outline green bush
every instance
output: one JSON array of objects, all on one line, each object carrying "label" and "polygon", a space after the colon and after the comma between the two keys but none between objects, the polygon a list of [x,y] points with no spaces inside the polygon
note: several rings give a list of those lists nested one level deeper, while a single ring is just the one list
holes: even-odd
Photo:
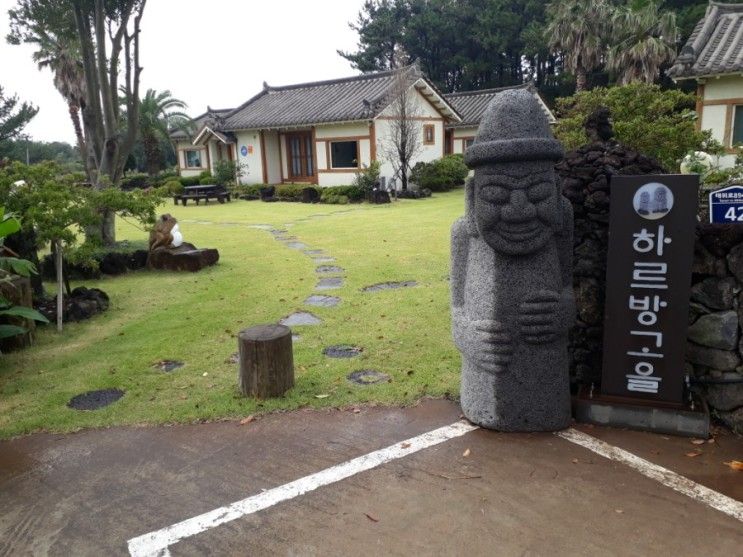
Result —
[{"label": "green bush", "polygon": [[179,180],[170,180],[164,183],[161,187],[169,194],[173,195],[182,193],[184,188],[183,184]]},{"label": "green bush", "polygon": [[180,181],[183,186],[186,187],[197,185],[199,185],[201,177],[197,176],[191,176],[189,177],[180,177]]},{"label": "green bush", "polygon": [[276,186],[275,196],[282,201],[302,201],[302,190],[308,185],[302,184],[284,184]]},{"label": "green bush", "polygon": [[134,173],[124,176],[120,183],[120,188],[126,191],[136,189],[144,189],[153,185],[154,180],[149,175],[142,173]]},{"label": "green bush", "polygon": [[320,188],[321,194],[321,202],[330,203],[327,199],[333,196],[343,196],[347,198],[349,202],[360,202],[364,200],[365,196],[365,191],[356,185],[351,185],[347,186],[336,186]]},{"label": "green bush", "polygon": [[247,168],[247,164],[241,164],[234,161],[224,160],[220,160],[215,163],[214,168],[214,174],[213,183],[222,186],[227,187],[232,185],[238,183],[240,178],[244,175]]},{"label": "green bush", "polygon": [[344,195],[336,194],[330,194],[328,195],[324,195],[321,200],[323,203],[330,204],[348,204],[349,200],[348,196]]},{"label": "green bush", "polygon": [[358,171],[352,185],[361,189],[367,197],[379,182],[381,166],[381,161],[374,161],[362,170]]},{"label": "green bush", "polygon": [[212,175],[210,170],[204,170],[199,174],[199,178],[201,179],[208,178],[212,178]]},{"label": "green bush", "polygon": [[648,156],[656,158],[667,170],[676,171],[682,158],[690,151],[703,151],[714,154],[721,150],[721,145],[712,139],[710,131],[696,131],[695,94],[673,89],[663,90],[657,85],[633,84],[607,88],[600,87],[578,93],[570,97],[557,99],[558,122],[555,128],[555,134],[567,150],[573,150],[589,142],[584,129],[586,118],[596,109],[603,106],[610,110],[616,140]]},{"label": "green bush", "polygon": [[267,184],[253,184],[247,185],[239,184],[232,184],[229,188],[231,192],[236,196],[243,196],[260,197],[260,189],[267,186]]},{"label": "green bush", "polygon": [[210,174],[209,176],[201,177],[199,180],[199,184],[202,185],[213,185],[215,184],[215,180]]},{"label": "green bush", "polygon": [[413,168],[410,175],[410,180],[416,184],[422,189],[428,189],[439,192],[446,191],[463,184],[469,171],[468,167],[464,163],[462,154],[452,154],[431,162],[419,162]]}]

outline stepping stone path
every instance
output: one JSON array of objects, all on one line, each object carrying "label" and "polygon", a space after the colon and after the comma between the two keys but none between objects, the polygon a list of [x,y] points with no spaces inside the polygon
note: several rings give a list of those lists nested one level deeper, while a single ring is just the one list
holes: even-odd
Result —
[{"label": "stepping stone path", "polygon": [[318,282],[315,288],[316,291],[336,289],[342,287],[343,283],[343,277],[329,277],[327,278],[321,278]]},{"label": "stepping stone path", "polygon": [[292,249],[303,250],[309,247],[305,244],[301,242],[295,241],[291,241],[286,243],[286,246]]},{"label": "stepping stone path", "polygon": [[338,266],[328,265],[321,265],[316,268],[316,273],[341,273],[345,271],[344,269]]},{"label": "stepping stone path", "polygon": [[105,407],[123,397],[125,393],[119,389],[107,389],[103,390],[91,391],[74,396],[68,403],[67,406],[73,409],[82,410],[93,410]]},{"label": "stepping stone path", "polygon": [[417,285],[417,281],[403,281],[399,282],[389,282],[381,283],[365,287],[361,289],[364,292],[372,292],[384,290],[389,289],[397,289],[402,288],[413,287]]},{"label": "stepping stone path", "polygon": [[350,382],[360,385],[365,386],[379,383],[388,382],[391,380],[388,375],[373,369],[365,369],[361,370],[355,371],[346,376]]},{"label": "stepping stone path", "polygon": [[303,252],[307,255],[313,256],[316,255],[322,255],[324,250],[320,249],[307,249]]},{"label": "stepping stone path", "polygon": [[162,360],[153,365],[153,367],[167,373],[171,372],[175,370],[184,366],[184,363],[180,361],[170,360]]},{"label": "stepping stone path", "polygon": [[363,348],[350,345],[336,345],[327,347],[323,350],[323,354],[328,357],[335,358],[351,358],[359,356],[363,352]]},{"label": "stepping stone path", "polygon": [[315,257],[314,259],[313,257],[313,262],[317,264],[326,263],[330,263],[335,261],[335,258],[331,257]]},{"label": "stepping stone path", "polygon": [[335,307],[340,303],[341,299],[337,297],[321,295],[312,295],[304,300],[304,304],[313,306],[324,307]]},{"label": "stepping stone path", "polygon": [[279,323],[286,326],[317,325],[322,323],[321,319],[309,312],[295,312],[280,320]]}]

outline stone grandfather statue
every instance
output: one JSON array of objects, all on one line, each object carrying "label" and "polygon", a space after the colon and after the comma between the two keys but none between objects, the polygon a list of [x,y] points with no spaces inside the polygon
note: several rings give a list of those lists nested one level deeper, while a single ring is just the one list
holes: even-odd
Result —
[{"label": "stone grandfather statue", "polygon": [[453,338],[462,355],[461,402],[464,414],[470,421],[485,427],[505,431],[549,431],[567,427],[571,417],[567,345],[568,331],[576,318],[572,282],[572,206],[560,193],[553,166],[562,155],[561,145],[553,138],[548,121],[536,99],[526,90],[500,92],[486,110],[474,143],[465,153],[465,161],[475,172],[466,187],[466,213],[453,225],[451,273]]}]

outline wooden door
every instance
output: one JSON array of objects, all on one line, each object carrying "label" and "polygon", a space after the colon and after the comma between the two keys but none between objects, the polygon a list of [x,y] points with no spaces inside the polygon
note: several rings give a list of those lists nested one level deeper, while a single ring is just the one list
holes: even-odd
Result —
[{"label": "wooden door", "polygon": [[286,134],[286,149],[288,160],[288,169],[289,177],[292,181],[305,182],[313,182],[315,173],[313,150],[313,144],[311,131]]}]

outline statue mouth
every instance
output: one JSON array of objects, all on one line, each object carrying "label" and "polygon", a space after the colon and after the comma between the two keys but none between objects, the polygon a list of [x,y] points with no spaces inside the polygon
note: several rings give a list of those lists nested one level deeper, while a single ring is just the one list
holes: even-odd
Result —
[{"label": "statue mouth", "polygon": [[496,229],[496,232],[505,239],[509,241],[519,242],[528,240],[539,235],[541,227],[538,223],[528,223],[516,224],[512,223],[506,224],[502,221]]}]

